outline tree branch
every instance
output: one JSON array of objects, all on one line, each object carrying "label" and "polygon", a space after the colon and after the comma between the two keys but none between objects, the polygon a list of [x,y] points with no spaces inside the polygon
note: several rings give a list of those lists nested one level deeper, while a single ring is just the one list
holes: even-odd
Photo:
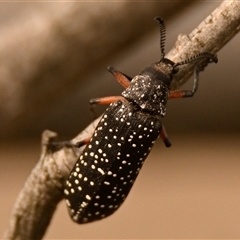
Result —
[{"label": "tree branch", "polygon": [[[73,148],[63,143],[62,148],[59,150],[54,149],[51,144],[57,142],[57,134],[51,131],[45,130],[42,135],[42,152],[38,163],[32,171],[18,197],[16,202],[10,219],[9,226],[4,235],[4,238],[9,239],[22,239],[26,240],[39,239],[41,240],[50,222],[57,205],[63,198],[63,190],[65,181],[83,149],[84,148]],[[94,129],[99,119],[97,119],[92,123],[69,143],[74,144],[92,135]]]},{"label": "tree branch", "polygon": [[[41,239],[45,232],[58,203],[63,197],[63,185],[71,170],[83,149],[76,149],[65,145],[59,150],[47,146],[49,142],[56,141],[56,134],[49,131],[43,132],[42,143],[42,153],[38,163],[30,175],[15,204],[10,220],[9,226],[5,233],[4,237],[8,239]],[[225,1],[189,35],[180,35],[173,49],[165,56],[176,62],[183,60],[199,52],[207,51],[215,53],[227,43],[240,29],[240,1]],[[180,72],[175,78],[173,86],[174,88],[184,83],[193,70],[193,65],[188,65],[181,68]],[[91,136],[99,119],[97,119],[75,138],[70,141],[74,143]]]},{"label": "tree branch", "polygon": [[[179,35],[178,39],[171,51],[165,56],[175,62],[182,61],[200,52],[207,52],[216,53],[229,41],[240,31],[240,2],[235,0],[236,1],[225,1],[214,11],[195,29],[188,35]],[[174,80],[172,86],[174,89],[182,85],[188,80],[190,75],[192,74],[195,63],[181,67],[181,70]]]}]

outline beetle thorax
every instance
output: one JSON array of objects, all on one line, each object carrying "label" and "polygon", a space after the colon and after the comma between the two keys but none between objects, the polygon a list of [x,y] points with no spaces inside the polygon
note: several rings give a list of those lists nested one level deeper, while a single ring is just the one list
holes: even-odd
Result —
[{"label": "beetle thorax", "polygon": [[166,112],[166,104],[168,100],[169,91],[169,87],[162,82],[157,79],[153,78],[152,78],[148,75],[136,75],[132,80],[129,87],[124,91],[123,90],[122,96],[126,98],[128,101],[133,102],[139,106],[143,111],[147,111],[152,113],[151,114],[157,115],[164,116]]}]

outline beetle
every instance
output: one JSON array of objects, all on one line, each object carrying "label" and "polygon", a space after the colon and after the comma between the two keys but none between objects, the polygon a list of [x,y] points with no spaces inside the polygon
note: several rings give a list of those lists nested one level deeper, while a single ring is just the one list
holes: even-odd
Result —
[{"label": "beetle", "polygon": [[208,62],[217,62],[217,57],[210,53],[205,52],[201,53],[181,62],[175,63],[169,59],[165,58],[164,48],[165,44],[165,34],[166,30],[164,22],[160,17],[155,18],[160,27],[160,39],[161,59],[157,62],[143,69],[139,74],[132,78],[110,66],[108,69],[125,89],[120,96],[103,97],[90,100],[90,104],[110,104],[102,116],[91,138],[80,142],[77,146],[87,145],[71,172],[66,182],[64,193],[70,215],[75,222],[80,223],[88,223],[105,218],[112,214],[119,208],[126,198],[136,179],[140,170],[156,139],[160,136],[167,147],[172,146],[160,119],[166,114],[166,106],[168,99],[175,98],[179,98],[192,97],[198,89],[198,72],[204,68],[200,64],[196,65],[194,72],[194,82],[192,90],[180,90],[170,91],[170,87],[173,77],[178,71],[178,66],[190,63],[199,59],[204,59]]}]

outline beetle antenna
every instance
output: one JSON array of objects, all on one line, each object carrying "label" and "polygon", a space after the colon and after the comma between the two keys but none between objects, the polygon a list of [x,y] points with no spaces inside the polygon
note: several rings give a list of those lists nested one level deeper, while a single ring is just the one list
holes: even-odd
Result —
[{"label": "beetle antenna", "polygon": [[162,60],[165,56],[165,48],[166,32],[166,27],[164,22],[163,19],[162,19],[159,17],[155,17],[154,20],[158,22],[160,26],[160,46],[161,54],[161,58]]},{"label": "beetle antenna", "polygon": [[208,58],[210,62],[215,62],[216,64],[218,60],[216,56],[213,54],[206,52],[202,52],[204,53],[200,53],[191,57],[186,60],[176,63],[173,67],[174,68],[180,65],[188,64],[189,63],[195,61],[199,59],[206,58]]}]

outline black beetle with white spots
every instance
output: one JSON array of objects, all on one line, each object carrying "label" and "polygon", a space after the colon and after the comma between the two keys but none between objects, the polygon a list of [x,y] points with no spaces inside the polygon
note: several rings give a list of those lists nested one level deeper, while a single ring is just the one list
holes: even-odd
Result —
[{"label": "black beetle with white spots", "polygon": [[[166,112],[166,106],[168,99],[175,98],[192,97],[198,88],[198,73],[210,62],[217,62],[217,56],[206,52],[200,53],[182,62],[175,63],[164,57],[165,33],[165,24],[161,18],[157,17],[154,19],[159,23],[160,29],[160,39],[161,59],[142,70],[138,75],[132,78],[116,70],[112,66],[107,68],[114,76],[125,88],[120,96],[106,97],[89,100],[91,104],[110,104],[102,117],[91,138],[81,142],[77,145],[82,145],[87,144],[82,154],[72,170],[66,182],[64,193],[70,215],[75,222],[80,223],[88,223],[105,218],[112,214],[119,208],[126,198],[130,191],[137,176],[156,139],[160,136],[168,148],[171,145],[161,121]],[[194,82],[192,90],[180,90],[170,91],[170,87],[173,77],[178,71],[178,66],[187,64],[200,58],[204,60],[204,64],[197,64],[194,71]]]}]

